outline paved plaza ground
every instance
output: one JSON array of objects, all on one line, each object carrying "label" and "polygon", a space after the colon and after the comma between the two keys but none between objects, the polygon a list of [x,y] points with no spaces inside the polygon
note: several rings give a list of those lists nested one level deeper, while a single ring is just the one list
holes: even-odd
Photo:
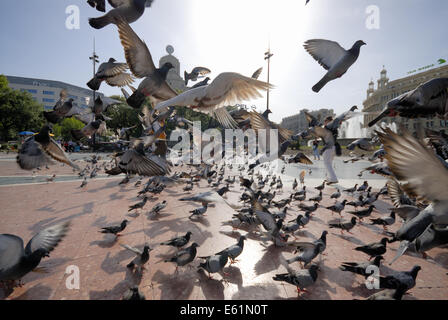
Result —
[{"label": "paved plaza ground", "polygon": [[[328,230],[326,255],[322,257],[318,279],[308,292],[298,296],[295,286],[271,280],[275,274],[287,272],[280,263],[280,256],[292,258],[294,246],[276,247],[270,242],[262,243],[256,234],[249,234],[242,253],[235,264],[224,269],[227,274],[214,274],[210,280],[205,273],[196,269],[201,259],[196,259],[192,264],[193,268],[183,267],[175,275],[175,264],[162,262],[178,250],[158,244],[190,230],[193,234],[191,241],[199,243],[198,256],[207,256],[234,244],[240,235],[246,235],[245,230],[233,231],[226,223],[235,211],[225,204],[218,204],[208,209],[207,215],[197,220],[189,219],[189,211],[201,205],[177,200],[187,195],[211,190],[206,181],[201,181],[190,193],[182,192],[183,184],[171,184],[154,200],[149,201],[139,216],[128,216],[128,206],[139,201],[137,194],[140,188],[133,187],[138,178],[123,186],[117,185],[124,175],[108,178],[102,173],[95,179],[90,180],[85,190],[79,188],[81,181],[71,169],[57,164],[49,170],[42,169],[33,179],[30,172],[21,170],[14,161],[14,154],[0,154],[0,197],[1,201],[0,232],[18,235],[27,243],[30,238],[45,227],[71,220],[71,230],[55,250],[39,264],[46,272],[31,272],[23,278],[24,286],[16,289],[7,297],[0,291],[0,299],[119,299],[130,286],[137,284],[147,299],[251,299],[260,300],[283,299],[362,299],[377,291],[366,289],[363,277],[338,269],[342,261],[367,261],[368,256],[352,249],[357,246],[379,241],[384,235],[382,228],[365,224],[356,225],[351,234],[341,235],[338,229],[328,229],[327,222],[338,217],[322,207],[335,203],[328,197],[338,186],[348,188],[367,179],[376,192],[387,180],[367,174],[360,180],[357,176],[359,169],[368,165],[367,161],[344,165],[339,158],[335,163],[340,180],[338,185],[325,188],[323,202],[305,229],[296,233],[299,241],[311,241],[319,237],[323,230]],[[389,244],[384,263],[380,269],[382,275],[409,270],[415,265],[421,265],[415,287],[403,299],[448,299],[448,250],[444,248],[431,249],[426,260],[419,254],[408,252],[391,266],[389,265],[400,243]],[[322,161],[317,161],[310,175],[308,167],[295,165],[287,169],[282,177],[285,188],[275,199],[281,199],[289,196],[293,177],[304,169],[308,171],[305,180],[310,197],[317,194],[313,187],[321,183],[324,177]],[[134,255],[119,245],[124,243],[141,249],[147,241],[154,250],[141,277],[125,268]],[[98,233],[101,227],[120,223],[124,218],[132,221],[116,241],[114,236]],[[66,271],[68,266],[78,266],[80,273],[80,289],[67,289],[66,282],[69,275]],[[388,215],[391,203],[387,197],[380,196],[371,218]],[[155,218],[149,219],[145,213],[157,203],[167,199],[169,205]],[[228,202],[237,203],[242,190],[236,182],[227,195]],[[298,215],[297,202],[293,202],[286,221],[293,219]],[[57,174],[55,182],[47,183],[45,178]],[[388,230],[396,231],[402,222],[397,222]],[[353,199],[350,195],[344,194],[342,198]],[[351,214],[343,213],[344,218],[351,218]],[[238,175],[235,170],[225,175]],[[296,262],[293,268],[301,268]]]}]

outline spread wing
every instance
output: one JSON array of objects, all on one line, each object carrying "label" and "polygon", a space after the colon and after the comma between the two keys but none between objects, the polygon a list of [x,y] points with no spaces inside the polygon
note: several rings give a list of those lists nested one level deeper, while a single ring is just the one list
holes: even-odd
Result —
[{"label": "spread wing", "polygon": [[129,25],[123,18],[118,18],[116,22],[118,29],[122,45],[124,49],[127,63],[130,69],[135,76],[141,78],[148,76],[153,73],[156,69],[151,55],[149,50],[145,43],[141,40]]},{"label": "spread wing", "polygon": [[327,70],[331,69],[336,63],[340,61],[347,51],[343,48],[336,42],[322,39],[313,39],[305,42],[304,47],[307,52],[322,66]]},{"label": "spread wing", "polygon": [[49,155],[54,159],[58,161],[62,162],[71,166],[74,168],[79,170],[78,166],[68,159],[65,153],[62,149],[57,143],[57,142],[50,138],[50,142],[48,144],[42,145],[42,147],[48,155]]},{"label": "spread wing", "polygon": [[167,171],[164,167],[159,164],[158,160],[153,157],[151,159],[139,153],[133,149],[127,151],[121,158],[120,161],[119,166],[124,172],[128,172],[141,175],[142,176],[158,176],[165,175]]},{"label": "spread wing", "polygon": [[34,252],[39,249],[42,249],[48,252],[52,251],[66,235],[69,230],[70,221],[69,221],[49,227],[41,231],[32,238],[28,243],[25,249],[25,254],[30,254]]},{"label": "spread wing", "polygon": [[34,137],[29,137],[22,146],[17,157],[17,161],[19,165],[22,169],[29,170],[39,167],[53,163],[50,158],[41,147],[41,145],[34,140]]}]

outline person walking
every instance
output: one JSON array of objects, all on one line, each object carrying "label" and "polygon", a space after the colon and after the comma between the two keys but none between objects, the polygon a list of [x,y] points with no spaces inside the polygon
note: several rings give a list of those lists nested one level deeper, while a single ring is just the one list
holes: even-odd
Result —
[{"label": "person walking", "polygon": [[317,139],[316,138],[313,142],[313,144],[312,148],[313,152],[314,160],[320,160],[320,156],[318,148],[318,145],[319,143]]},{"label": "person walking", "polygon": [[[334,170],[333,165],[333,160],[336,154],[336,146],[334,145],[323,149],[325,149],[325,150],[322,155],[323,157],[324,164],[326,168],[327,174],[327,185],[331,184],[338,183],[338,179]],[[328,129],[327,126],[332,120],[333,122],[333,118],[330,116],[325,119],[324,123],[324,127]],[[337,132],[332,131],[333,135],[334,137],[335,135],[335,142],[337,137]]]}]

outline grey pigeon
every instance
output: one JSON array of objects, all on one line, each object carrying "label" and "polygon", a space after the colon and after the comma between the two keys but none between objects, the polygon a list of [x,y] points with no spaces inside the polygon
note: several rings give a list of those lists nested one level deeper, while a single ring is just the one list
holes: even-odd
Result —
[{"label": "grey pigeon", "polygon": [[374,150],[374,146],[370,140],[366,138],[362,138],[354,141],[348,145],[347,145],[346,149],[350,150],[354,150],[357,147],[362,150],[367,151],[372,151]]},{"label": "grey pigeon", "polygon": [[210,73],[211,71],[210,69],[203,67],[195,67],[189,74],[186,70],[184,73],[185,86],[186,85],[188,85],[189,80],[196,81],[198,80],[198,77],[204,76]]},{"label": "grey pigeon", "polygon": [[337,221],[333,221],[329,222],[329,227],[332,228],[337,228],[341,229],[341,233],[342,235],[344,231],[348,231],[346,232],[351,233],[350,231],[356,224],[356,219],[357,218],[353,217],[349,221],[345,220]]},{"label": "grey pigeon", "polygon": [[317,271],[319,266],[312,264],[309,269],[293,270],[285,261],[281,264],[287,269],[288,273],[276,274],[273,278],[274,281],[282,281],[296,286],[298,294],[302,292],[307,292],[306,288],[312,285],[316,282],[318,275]]},{"label": "grey pigeon", "polygon": [[120,225],[111,226],[107,227],[103,227],[101,231],[99,232],[104,233],[108,233],[113,234],[117,236],[120,236],[119,232],[121,232],[126,228],[127,224],[130,221],[126,220],[123,220]]},{"label": "grey pigeon", "polygon": [[134,286],[136,287],[129,288],[123,295],[122,300],[146,300],[145,296],[139,291],[138,286]]},{"label": "grey pigeon", "polygon": [[177,272],[179,265],[180,267],[184,266],[193,261],[196,256],[197,252],[196,248],[200,246],[196,243],[192,243],[191,246],[182,250],[177,252],[173,257],[164,261],[165,262],[172,262],[176,263],[176,271],[174,272]]},{"label": "grey pigeon", "polygon": [[412,118],[438,116],[445,119],[448,115],[448,95],[447,91],[448,85],[448,78],[435,78],[420,85],[415,89],[399,96],[393,99],[387,103],[384,109],[376,118],[369,122],[368,126],[370,127],[376,124],[380,120],[385,117],[393,117],[398,116],[408,118]]},{"label": "grey pigeon", "polygon": [[388,238],[382,238],[380,242],[371,243],[367,245],[363,246],[356,247],[354,250],[360,251],[365,253],[369,255],[370,259],[376,256],[378,256],[382,255],[386,253],[386,247],[388,242]]},{"label": "grey pigeon", "polygon": [[168,84],[165,80],[170,69],[175,67],[169,62],[164,63],[161,68],[156,68],[153,61],[150,51],[146,45],[131,28],[128,23],[119,17],[116,21],[122,45],[124,50],[127,63],[132,73],[136,78],[145,78],[139,85],[137,89],[127,100],[128,105],[134,108],[140,108],[147,96],[156,99],[152,102],[163,101],[174,97],[178,95]]},{"label": "grey pigeon", "polygon": [[59,122],[63,119],[63,118],[71,116],[69,114],[73,107],[73,103],[74,99],[72,98],[67,99],[68,94],[66,89],[62,89],[60,92],[60,97],[56,104],[54,106],[52,111],[44,111],[43,114],[46,120],[51,123],[55,124]]},{"label": "grey pigeon", "polygon": [[366,300],[401,300],[406,291],[406,286],[402,286],[397,289],[386,289],[373,294],[366,298]]},{"label": "grey pigeon", "polygon": [[225,252],[227,252],[230,260],[230,264],[234,264],[236,262],[236,258],[242,253],[244,246],[244,241],[247,240],[245,236],[240,236],[240,238],[238,240],[237,244],[231,246],[217,253],[217,255],[220,255],[224,253]]},{"label": "grey pigeon", "polygon": [[347,211],[347,213],[357,216],[361,221],[365,218],[370,216],[372,212],[375,207],[374,205],[370,205],[367,209],[365,209],[357,211]]},{"label": "grey pigeon", "polygon": [[144,268],[144,265],[148,262],[150,257],[150,251],[154,250],[152,249],[146,244],[142,250],[126,245],[120,244],[122,247],[128,250],[133,252],[136,256],[127,266],[127,268],[133,269],[136,265],[141,272]]},{"label": "grey pigeon", "polygon": [[341,77],[346,73],[350,66],[354,64],[358,58],[361,46],[367,44],[363,41],[359,40],[353,45],[351,49],[346,50],[340,46],[337,42],[320,39],[313,39],[305,42],[304,47],[309,54],[322,66],[329,72],[311,89],[315,92],[319,92],[328,82]]},{"label": "grey pigeon", "polygon": [[207,76],[205,79],[197,83],[190,88],[191,89],[197,88],[203,86],[208,85],[208,83],[210,80],[209,76],[208,78]]},{"label": "grey pigeon", "polygon": [[345,199],[341,202],[336,202],[331,206],[326,207],[327,210],[331,210],[333,215],[334,212],[338,212],[336,213],[341,214],[341,211],[343,211],[345,207],[346,203],[347,205],[347,200]]},{"label": "grey pigeon", "polygon": [[79,171],[79,167],[69,159],[58,143],[50,136],[51,130],[49,126],[45,125],[40,131],[39,133],[30,137],[22,144],[17,157],[17,162],[22,169],[30,170],[50,164],[53,164],[53,159],[63,163],[67,164]]},{"label": "grey pigeon", "polygon": [[302,265],[302,262],[305,267],[314,259],[314,258],[318,256],[321,251],[323,244],[321,243],[313,244],[315,243],[310,243],[302,242],[297,245],[296,252],[300,252],[297,256],[287,260],[287,263],[290,264],[297,261]]},{"label": "grey pigeon", "polygon": [[415,286],[416,282],[416,278],[421,268],[421,267],[417,265],[412,268],[412,271],[398,272],[392,275],[386,276],[385,277],[381,276],[379,280],[380,282],[380,288],[395,289],[402,287],[406,289],[406,291],[411,289]]},{"label": "grey pigeon", "polygon": [[189,231],[183,236],[174,238],[168,241],[160,243],[162,244],[160,245],[167,245],[175,247],[180,248],[186,245],[190,240],[190,238],[192,234],[193,233]]},{"label": "grey pigeon", "polygon": [[383,256],[379,255],[377,256],[376,256],[373,262],[360,262],[362,263],[354,262],[343,262],[339,268],[343,271],[346,271],[361,275],[367,278],[371,275],[371,273],[367,273],[366,270],[371,265],[375,266],[379,268],[380,266],[380,260],[384,260]]},{"label": "grey pigeon", "polygon": [[110,58],[107,62],[103,63],[99,66],[98,70],[95,75],[87,84],[89,88],[95,91],[99,89],[102,82],[105,81],[108,85],[113,86],[123,87],[127,85],[132,84],[133,80],[131,75],[125,72],[128,67],[126,63],[116,63],[116,60],[114,58]]},{"label": "grey pigeon", "polygon": [[157,214],[164,209],[167,205],[167,201],[165,200],[164,200],[162,202],[155,205],[148,213],[149,216],[151,214],[155,215]]},{"label": "grey pigeon", "polygon": [[0,281],[12,282],[13,286],[16,280],[19,280],[24,276],[36,268],[43,257],[49,257],[49,253],[54,250],[59,243],[66,235],[69,229],[70,222],[65,222],[47,228],[36,234],[27,244],[25,248],[22,239],[16,235],[6,234],[0,234]]},{"label": "grey pigeon", "polygon": [[101,120],[97,120],[91,122],[85,126],[81,129],[80,130],[74,129],[71,130],[71,134],[74,139],[78,141],[84,138],[90,138],[96,133],[100,130],[101,126],[105,123]]},{"label": "grey pigeon", "polygon": [[193,216],[203,216],[206,212],[208,208],[208,204],[207,203],[203,203],[203,206],[201,207],[190,211],[191,215],[189,216],[190,220]]},{"label": "grey pigeon", "polygon": [[204,257],[200,257],[201,259],[205,259],[205,262],[201,263],[200,262],[199,268],[201,268],[207,271],[209,275],[210,280],[211,279],[211,275],[212,273],[216,273],[222,271],[228,261],[229,255],[228,251],[224,251],[223,253],[219,255],[215,255]]},{"label": "grey pigeon", "polygon": [[105,12],[106,10],[106,6],[105,1],[107,0],[87,0],[87,2],[92,8],[96,8],[98,11]]},{"label": "grey pigeon", "polygon": [[114,8],[108,12],[103,16],[96,18],[90,18],[89,21],[90,26],[96,29],[101,29],[110,24],[115,22],[114,18],[121,17],[127,21],[127,23],[132,23],[139,19],[143,14],[145,10],[145,7],[150,7],[153,1],[154,0],[108,0],[109,4]]},{"label": "grey pigeon", "polygon": [[371,221],[371,225],[382,225],[385,231],[386,229],[387,231],[387,226],[389,226],[395,223],[395,213],[393,210],[390,215],[385,217],[375,218],[377,219],[370,219]]}]

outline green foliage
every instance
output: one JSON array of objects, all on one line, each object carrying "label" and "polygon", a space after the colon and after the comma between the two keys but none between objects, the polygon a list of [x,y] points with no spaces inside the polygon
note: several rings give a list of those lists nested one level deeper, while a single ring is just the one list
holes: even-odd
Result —
[{"label": "green foliage", "polygon": [[80,121],[73,117],[69,118],[67,118],[63,119],[60,123],[54,125],[53,128],[53,134],[54,134],[56,138],[62,138],[62,139],[67,141],[71,139],[72,139],[71,130],[79,130],[83,128],[85,126],[83,122]]},{"label": "green foliage", "polygon": [[35,101],[30,93],[12,89],[8,87],[8,82],[5,76],[0,75],[0,125],[1,139],[5,141],[17,138],[20,131],[31,131],[38,132],[45,123],[42,112],[44,111],[43,106]]},{"label": "green foliage", "polygon": [[116,95],[110,97],[110,98],[121,101],[123,103],[113,106],[109,107],[105,114],[108,118],[109,116],[113,120],[107,121],[107,125],[108,129],[112,131],[116,134],[117,130],[119,131],[121,128],[130,127],[137,125],[138,126],[130,131],[130,135],[134,137],[139,137],[142,133],[142,127],[138,118],[139,110],[134,109],[127,105],[125,97],[119,96],[114,96]]}]

